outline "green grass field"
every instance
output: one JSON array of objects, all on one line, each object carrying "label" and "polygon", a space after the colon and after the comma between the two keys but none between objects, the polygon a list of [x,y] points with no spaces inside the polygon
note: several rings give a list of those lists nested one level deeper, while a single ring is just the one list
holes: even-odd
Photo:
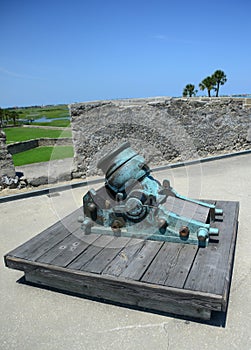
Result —
[{"label": "green grass field", "polygon": [[[5,114],[4,123],[12,126],[14,122],[18,125],[25,124],[30,124],[52,126],[65,127],[70,125],[70,119],[69,110],[67,105],[63,104],[64,105],[55,105],[31,107],[19,108],[5,109]],[[15,114],[15,122],[13,118],[13,114]]]},{"label": "green grass field", "polygon": [[50,118],[48,119],[57,118],[68,117],[69,115],[68,105],[64,104],[62,105],[35,107],[19,108],[11,109],[10,111],[14,110],[15,111],[19,114],[19,118],[22,119],[32,119],[30,118],[37,119],[43,117]]},{"label": "green grass field", "polygon": [[13,155],[13,161],[15,166],[19,166],[29,164],[54,160],[68,158],[73,157],[73,147],[71,146],[58,146],[52,147],[54,146],[49,146],[47,147],[40,147],[36,148],[23,152]]},{"label": "green grass field", "polygon": [[[22,108],[16,108],[12,110],[18,114],[17,119],[29,120],[33,120],[32,124],[39,125],[48,126],[48,128],[24,127],[16,127],[4,128],[7,140],[7,144],[39,138],[60,138],[67,137],[71,138],[72,136],[71,130],[64,130],[64,128],[70,126],[70,120],[66,119],[59,119],[62,118],[69,117],[69,111],[67,105],[59,105],[55,106],[34,107]],[[57,159],[62,159],[70,157],[73,157],[73,146],[57,146],[55,147],[40,147],[17,154],[13,155],[13,159],[15,166],[35,163],[40,162],[44,162]],[[56,130],[49,128],[52,126],[62,127],[62,130]],[[45,119],[45,121],[37,123],[35,121],[41,118]],[[13,125],[13,120],[9,117],[8,123]],[[46,119],[51,119],[52,120],[47,122]]]},{"label": "green grass field", "polygon": [[53,130],[48,128],[48,129],[31,128],[23,127],[14,127],[12,128],[5,128],[4,131],[6,135],[8,145],[10,143],[11,143],[29,140],[32,139],[47,137],[48,138],[54,138],[71,137],[72,135],[71,131],[69,130]]},{"label": "green grass field", "polygon": [[48,126],[65,127],[70,127],[70,120],[64,120],[56,119],[50,122],[45,122],[35,123],[35,125],[44,126]]}]

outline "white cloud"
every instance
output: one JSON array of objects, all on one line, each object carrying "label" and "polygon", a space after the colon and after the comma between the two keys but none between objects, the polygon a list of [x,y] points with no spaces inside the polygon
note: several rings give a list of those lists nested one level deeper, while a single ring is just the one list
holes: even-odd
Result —
[{"label": "white cloud", "polygon": [[163,34],[158,34],[156,35],[152,35],[151,38],[157,40],[169,43],[186,44],[196,45],[200,43],[198,41],[183,38],[171,37],[168,36]]},{"label": "white cloud", "polygon": [[153,39],[162,40],[167,40],[167,37],[165,35],[159,34],[157,35],[153,35],[152,37]]},{"label": "white cloud", "polygon": [[17,73],[12,71],[10,71],[2,67],[0,67],[0,74],[6,75],[12,77],[21,79],[25,79],[40,80],[45,80],[45,79],[38,77],[28,75],[24,74]]}]

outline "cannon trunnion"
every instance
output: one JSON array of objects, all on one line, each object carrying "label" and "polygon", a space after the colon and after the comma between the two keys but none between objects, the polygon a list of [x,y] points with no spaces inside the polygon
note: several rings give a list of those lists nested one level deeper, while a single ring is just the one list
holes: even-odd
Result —
[{"label": "cannon trunnion", "polygon": [[106,175],[105,185],[97,190],[91,189],[83,198],[84,217],[82,221],[82,227],[86,234],[97,233],[119,236],[135,237],[147,239],[194,244],[207,247],[210,236],[216,236],[220,233],[214,226],[215,219],[220,219],[223,212],[212,204],[188,198],[178,194],[171,186],[169,180],[164,180],[162,184],[151,176],[151,172],[143,157],[132,149],[129,142],[126,142],[100,160],[97,165]]}]

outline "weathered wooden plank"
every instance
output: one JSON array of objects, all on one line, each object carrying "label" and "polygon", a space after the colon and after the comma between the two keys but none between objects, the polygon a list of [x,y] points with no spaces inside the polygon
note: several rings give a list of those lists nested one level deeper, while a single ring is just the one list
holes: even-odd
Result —
[{"label": "weathered wooden plank", "polygon": [[25,271],[25,276],[26,280],[34,283],[80,294],[135,306],[154,310],[207,319],[210,318],[211,310],[220,311],[222,300],[221,296],[212,294],[191,291],[163,286],[158,286],[146,283],[130,280],[94,274],[82,271],[72,270],[51,265],[44,264],[7,256],[6,261],[7,266],[11,268]]},{"label": "weathered wooden plank", "polygon": [[195,220],[200,221],[206,223],[209,212],[209,208],[200,205],[192,202],[186,201],[176,197],[173,197],[169,196],[164,204],[165,207],[170,211],[174,212],[179,215],[191,218]]},{"label": "weathered wooden plank", "polygon": [[[230,287],[231,281],[232,270],[234,262],[234,257],[236,244],[238,225],[238,224],[239,204],[240,203],[237,203],[236,214],[236,218],[235,223],[233,229],[233,235],[230,247],[227,265],[227,269],[225,277],[225,281],[223,289],[223,294],[222,311],[226,312]],[[219,205],[221,205],[220,203],[219,201]]]},{"label": "weathered wooden plank", "polygon": [[113,276],[120,276],[123,271],[125,270],[142,248],[144,241],[145,240],[133,238],[128,243],[116,257],[114,260],[112,260],[103,272],[103,274],[107,274]]},{"label": "weathered wooden plank", "polygon": [[64,246],[66,247],[51,261],[51,264],[56,266],[65,267],[68,265],[87,249],[90,245],[94,243],[100,236],[101,235],[89,234],[91,235],[86,235],[82,238],[83,231],[81,229],[81,234],[80,232],[77,236],[78,231],[73,234],[75,235],[71,235],[68,244]]},{"label": "weathered wooden plank", "polygon": [[154,259],[141,280],[141,281],[151,283],[158,285],[165,285],[173,287],[182,288],[189,272],[195,256],[197,252],[198,247],[194,245],[188,245],[177,243],[164,243],[160,250]]},{"label": "weathered wooden plank", "polygon": [[[36,260],[45,263],[54,264],[58,265],[58,261],[62,263],[62,258],[64,265],[68,260],[70,264],[70,262],[74,259],[82,252],[93,242],[100,236],[98,235],[84,235],[84,231],[80,228],[72,234],[69,235],[64,239],[60,241],[55,245],[51,245],[51,249],[48,250]],[[57,266],[63,266],[62,264]]]},{"label": "weathered wooden plank", "polygon": [[[129,284],[124,285],[115,281],[103,281],[99,280],[76,278],[72,275],[67,278],[60,276],[56,273],[49,273],[45,270],[39,270],[25,273],[25,281],[37,284],[58,289],[64,291],[77,293],[77,294],[93,298],[110,301],[121,304],[128,305],[142,309],[152,310],[156,311],[197,318],[204,320],[209,320],[211,316],[210,302],[201,301],[200,298],[192,298],[192,302],[184,303],[181,301],[191,300],[191,296],[187,295],[185,296],[175,295],[166,291],[154,290],[153,289],[149,290],[144,286],[136,286]],[[214,300],[212,304],[218,308],[219,300]]]},{"label": "weathered wooden plank", "polygon": [[[8,267],[25,271],[26,279],[31,282],[72,292],[144,308],[201,318],[210,318],[211,310],[218,311],[225,311],[229,292],[231,273],[236,239],[238,212],[238,202],[217,202],[217,207],[222,208],[224,212],[223,221],[214,223],[220,230],[219,243],[210,242],[209,246],[204,249],[191,245],[176,244],[132,239],[128,242],[120,249],[119,237],[90,235],[83,237],[83,233],[79,228],[77,218],[82,212],[82,208],[74,217],[71,213],[66,221],[67,226],[59,222],[5,256],[5,263]],[[30,250],[32,254],[43,254],[38,256],[38,262],[32,261],[25,255]],[[12,252],[19,253],[24,256],[16,257]],[[190,273],[186,274],[194,258]],[[116,243],[113,249],[108,247],[113,243]],[[196,257],[193,249],[199,250]],[[86,268],[93,272],[80,271]],[[75,224],[76,229],[72,235],[72,229]],[[62,240],[63,234],[67,235]],[[108,250],[112,249],[112,255]],[[113,259],[109,263],[108,259]]]},{"label": "weathered wooden plank", "polygon": [[210,243],[206,249],[200,248],[197,255],[184,287],[186,289],[199,291],[223,295],[225,286],[225,284],[229,269],[229,261],[230,249],[236,236],[234,233],[236,230],[236,225],[238,214],[238,202],[217,202],[217,206],[223,209],[223,222],[217,222],[217,226],[220,230],[218,243]]},{"label": "weathered wooden plank", "polygon": [[60,220],[66,229],[71,232],[75,231],[76,229],[80,227],[80,224],[78,220],[79,216],[83,216],[83,207],[80,207],[69,215],[65,217],[61,220]]},{"label": "weathered wooden plank", "polygon": [[23,258],[25,257],[27,252],[31,249],[31,250],[38,246],[47,240],[53,235],[57,234],[62,228],[62,226],[61,222],[58,222],[53,225],[39,234],[35,236],[15,249],[8,253],[9,256],[14,256],[18,257]]},{"label": "weathered wooden plank", "polygon": [[70,269],[80,270],[81,269],[90,261],[108,244],[112,241],[114,237],[113,236],[101,235],[93,244],[89,245],[87,249],[67,266]]},{"label": "weathered wooden plank", "polygon": [[32,261],[36,261],[40,256],[44,254],[53,247],[53,246],[58,244],[72,233],[68,231],[68,230],[63,227],[57,233],[49,238],[49,239],[38,246],[36,246],[32,249],[29,249],[25,255],[24,254],[24,258],[25,258]]},{"label": "weathered wooden plank", "polygon": [[[25,257],[29,257],[29,253],[35,250],[40,246],[59,233],[64,229],[70,232],[75,231],[80,225],[77,220],[79,215],[82,213],[82,208],[80,208],[75,211],[56,223],[29,240],[15,249],[8,253],[8,255],[25,258]],[[70,231],[67,229],[70,228]]]},{"label": "weathered wooden plank", "polygon": [[161,247],[164,243],[159,241],[144,241],[144,242],[141,248],[134,257],[134,258],[130,263],[126,269],[122,272],[120,276],[126,278],[134,280],[139,280],[147,269],[149,265],[152,261],[158,252]]},{"label": "weathered wooden plank", "polygon": [[125,246],[129,241],[131,239],[127,237],[114,237],[114,238],[111,242],[107,244],[105,248],[100,251],[97,255],[82,268],[85,271],[96,273],[101,273],[106,267],[119,253]]}]

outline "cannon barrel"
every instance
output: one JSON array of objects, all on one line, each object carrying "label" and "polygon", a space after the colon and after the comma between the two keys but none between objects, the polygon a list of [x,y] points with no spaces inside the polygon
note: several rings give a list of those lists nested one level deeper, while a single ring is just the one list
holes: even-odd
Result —
[{"label": "cannon barrel", "polygon": [[[117,148],[103,157],[97,165],[105,174],[105,185],[96,191],[92,189],[83,197],[83,204],[84,214],[87,219],[83,225],[87,235],[92,232],[97,233],[123,235],[131,237],[137,236],[151,239],[194,244],[207,245],[210,234],[217,235],[216,230],[211,227],[211,223],[217,216],[222,215],[222,210],[217,208],[212,204],[207,203],[188,198],[180,195],[171,187],[169,180],[165,179],[162,184],[150,175],[150,169],[146,163],[144,158],[135,151],[131,146],[129,142],[125,142]],[[199,213],[203,212],[203,220],[199,219],[193,215],[197,207],[200,207]],[[191,211],[191,215],[183,215],[182,206],[187,205]],[[178,208],[178,212],[176,212],[174,208]]]}]

